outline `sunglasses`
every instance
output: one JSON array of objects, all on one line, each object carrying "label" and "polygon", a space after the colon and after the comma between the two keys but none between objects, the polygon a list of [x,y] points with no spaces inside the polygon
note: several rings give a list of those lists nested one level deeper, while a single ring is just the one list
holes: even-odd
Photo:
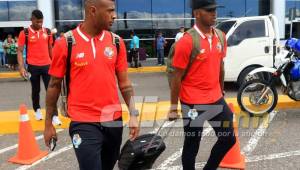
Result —
[{"label": "sunglasses", "polygon": [[209,9],[203,9],[207,12],[216,12],[216,8],[211,8]]}]

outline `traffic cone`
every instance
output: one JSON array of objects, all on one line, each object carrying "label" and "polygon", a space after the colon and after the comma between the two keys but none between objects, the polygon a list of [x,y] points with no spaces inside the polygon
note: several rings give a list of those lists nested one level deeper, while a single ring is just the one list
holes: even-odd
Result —
[{"label": "traffic cone", "polygon": [[[233,122],[234,132],[236,136],[236,142],[235,144],[227,153],[220,164],[219,167],[225,168],[240,169],[245,169],[245,156],[241,154],[240,147],[240,143],[238,137],[237,138],[238,132],[238,126],[236,121],[234,119]],[[234,113],[234,108],[232,103],[230,103],[229,106],[233,113]]]},{"label": "traffic cone", "polygon": [[35,139],[35,137],[32,129],[27,111],[26,105],[22,104],[21,106],[20,104],[20,115],[19,136],[19,141],[18,150],[16,156],[13,157],[8,160],[9,162],[26,165],[29,165],[42,158],[48,154],[48,152],[46,151],[41,151]]}]

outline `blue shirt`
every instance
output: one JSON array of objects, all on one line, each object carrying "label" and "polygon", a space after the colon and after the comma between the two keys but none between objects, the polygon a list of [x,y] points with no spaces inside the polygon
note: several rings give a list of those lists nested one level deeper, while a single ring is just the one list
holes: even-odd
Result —
[{"label": "blue shirt", "polygon": [[134,36],[133,36],[132,40],[130,42],[130,49],[133,49],[135,46],[135,48],[139,48],[139,39],[136,35]]},{"label": "blue shirt", "polygon": [[26,51],[27,49],[25,44],[23,52],[23,57],[25,60],[26,56]]},{"label": "blue shirt", "polygon": [[164,49],[165,41],[164,37],[160,36],[158,38],[157,36],[156,44],[156,48],[159,50]]},{"label": "blue shirt", "polygon": [[0,53],[4,53],[3,44],[2,40],[1,42],[0,40]]}]

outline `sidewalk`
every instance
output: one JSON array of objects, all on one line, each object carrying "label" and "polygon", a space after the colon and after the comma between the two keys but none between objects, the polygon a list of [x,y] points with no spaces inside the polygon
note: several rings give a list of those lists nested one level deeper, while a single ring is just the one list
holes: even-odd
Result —
[{"label": "sidewalk", "polygon": [[[143,73],[160,72],[165,72],[166,68],[166,66],[157,66],[157,59],[155,58],[149,58],[145,61],[141,61],[142,67],[136,68],[130,68],[129,66],[128,72],[131,73]],[[7,68],[3,67],[0,67],[0,79],[6,79],[21,78],[18,71],[12,71]]]}]

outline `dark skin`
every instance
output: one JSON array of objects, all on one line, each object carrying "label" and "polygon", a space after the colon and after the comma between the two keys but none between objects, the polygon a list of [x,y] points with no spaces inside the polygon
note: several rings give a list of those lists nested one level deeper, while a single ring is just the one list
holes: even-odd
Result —
[{"label": "dark skin", "polygon": [[[19,68],[20,75],[24,77],[26,77],[26,71],[24,67],[24,63],[23,56],[24,46],[19,46],[17,52],[17,56]],[[38,30],[42,29],[43,21],[43,19],[38,19],[34,16],[32,16],[31,19],[32,25],[31,23],[31,28],[36,31],[40,31]],[[48,49],[50,58],[52,58],[52,46],[50,45],[49,44]]]},{"label": "dark skin", "polygon": [[[86,33],[92,37],[99,35],[103,30],[109,30],[113,23],[116,16],[115,9],[115,5],[113,0],[85,0],[85,9],[86,17],[82,25],[81,29]],[[57,139],[57,135],[54,127],[52,124],[52,120],[53,114],[56,108],[56,104],[60,94],[62,78],[58,78],[52,76],[50,80],[46,96],[46,117],[44,135],[44,140],[47,147],[49,147],[49,141],[53,138]],[[134,92],[130,80],[129,81],[127,70],[122,72],[117,72],[116,75],[118,81],[118,85],[129,111],[133,111],[135,109],[135,105],[133,100]],[[138,136],[140,128],[138,120],[136,116],[131,115],[129,122],[130,133],[129,131],[130,140],[134,140]]]},{"label": "dark skin", "polygon": [[[170,120],[174,120],[178,118],[179,118],[178,107],[179,93],[181,86],[182,77],[184,76],[185,69],[183,69],[175,68],[174,75],[174,77],[171,82],[171,105],[170,109],[168,113],[168,119]],[[216,10],[206,11],[208,10],[202,9],[197,9],[193,11],[193,13],[196,19],[196,24],[199,29],[207,36],[213,36],[213,31],[212,26],[214,26],[216,22],[217,15]],[[221,89],[223,92],[224,86],[224,65],[223,61],[221,61],[220,66],[220,78],[219,78]]]}]

